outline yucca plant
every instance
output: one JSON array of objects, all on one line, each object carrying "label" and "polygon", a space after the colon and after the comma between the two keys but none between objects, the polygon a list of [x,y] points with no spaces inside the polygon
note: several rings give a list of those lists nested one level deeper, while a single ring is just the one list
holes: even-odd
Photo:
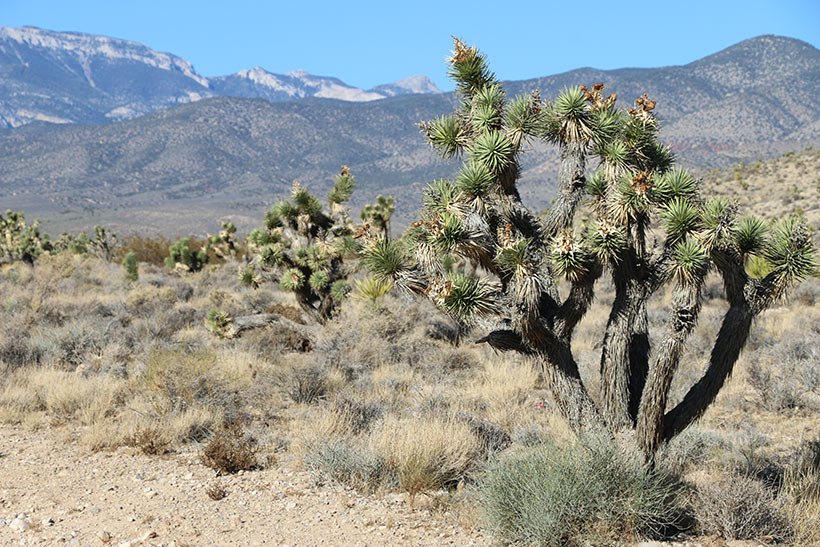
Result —
[{"label": "yucca plant", "polygon": [[371,305],[375,306],[378,299],[387,295],[393,289],[393,284],[390,279],[379,277],[372,275],[368,275],[363,278],[355,280],[353,284],[355,287],[353,296],[357,299],[369,302]]},{"label": "yucca plant", "polygon": [[200,271],[209,261],[208,250],[207,246],[198,250],[192,250],[190,238],[184,237],[179,240],[169,247],[169,256],[165,258],[165,263],[168,268],[178,272],[193,272]]},{"label": "yucca plant", "polygon": [[294,183],[291,199],[275,204],[266,216],[264,227],[252,230],[247,237],[248,252],[251,257],[250,264],[240,270],[240,283],[255,287],[265,282],[276,281],[283,289],[293,293],[303,310],[318,323],[325,323],[349,292],[346,279],[353,269],[350,258],[354,258],[360,246],[354,235],[353,225],[346,204],[355,188],[355,179],[344,165],[328,196],[328,209],[323,209],[321,202],[298,183]]},{"label": "yucca plant", "polygon": [[31,264],[42,254],[50,252],[53,248],[48,235],[40,232],[40,223],[37,219],[31,226],[26,223],[24,213],[7,210],[5,217],[0,213],[0,264],[9,262],[20,261]]},{"label": "yucca plant", "polygon": [[[362,261],[376,277],[393,280],[397,287],[426,297],[463,324],[490,328],[477,340],[498,350],[527,354],[543,366],[543,375],[558,408],[575,430],[607,428],[614,434],[629,430],[648,456],[701,416],[730,375],[747,338],[754,318],[817,268],[810,232],[798,221],[784,220],[771,229],[755,218],[738,219],[736,206],[723,200],[701,198],[696,178],[674,166],[674,154],[657,140],[660,125],[654,114],[655,102],[643,95],[627,111],[616,108],[616,95],[604,95],[604,84],[567,88],[551,102],[543,102],[537,92],[510,101],[479,50],[457,40],[449,63],[461,103],[453,114],[420,125],[428,140],[443,157],[461,157],[464,164],[455,179],[430,183],[420,218],[407,231],[411,246],[374,237],[367,238]],[[700,310],[705,276],[712,270],[722,276],[729,304],[703,377],[692,385],[680,403],[667,410],[671,381]],[[595,284],[605,274],[612,277],[616,293],[602,342],[600,403],[589,395],[571,347],[572,334],[593,301]],[[524,206],[517,187],[523,146],[536,139],[557,145],[560,156],[557,197],[543,218]],[[650,348],[646,307],[649,298],[668,285],[674,292],[665,335]],[[455,256],[478,263],[482,276],[452,274]],[[754,257],[763,258],[772,270],[760,279],[748,275],[744,266]],[[567,280],[559,290],[558,278]]]},{"label": "yucca plant", "polygon": [[395,204],[393,196],[386,196],[378,195],[374,204],[367,204],[361,212],[360,216],[363,222],[371,226],[381,233],[383,238],[390,239],[390,220],[395,210]]},{"label": "yucca plant", "polygon": [[223,221],[221,224],[221,229],[218,234],[208,235],[207,239],[209,243],[209,247],[217,257],[223,260],[227,260],[236,261],[237,249],[234,237],[237,230],[234,223]]}]

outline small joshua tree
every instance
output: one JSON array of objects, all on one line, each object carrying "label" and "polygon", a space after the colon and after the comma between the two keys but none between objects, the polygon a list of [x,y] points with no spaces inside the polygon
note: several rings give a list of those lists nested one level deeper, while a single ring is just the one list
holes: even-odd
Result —
[{"label": "small joshua tree", "polygon": [[169,255],[165,260],[166,266],[170,269],[177,271],[193,272],[201,270],[209,260],[208,252],[207,246],[197,251],[192,251],[190,238],[184,237],[179,240],[169,247]]},{"label": "small joshua tree", "polygon": [[384,197],[378,194],[375,204],[367,204],[361,212],[360,216],[363,222],[371,226],[380,232],[385,239],[389,239],[390,235],[390,219],[395,210],[395,205],[393,196]]},{"label": "small joshua tree", "polygon": [[79,255],[86,257],[91,254],[108,262],[112,260],[115,246],[117,241],[117,236],[108,230],[99,225],[94,228],[95,235],[94,239],[89,238],[85,232],[82,232],[76,236],[67,232],[62,233],[53,245],[54,252],[63,252],[67,251],[72,254]]},{"label": "small joshua tree", "polygon": [[251,231],[247,238],[249,252],[252,258],[249,266],[240,272],[240,280],[244,285],[257,286],[264,281],[278,280],[283,289],[293,292],[303,310],[318,323],[326,322],[349,291],[346,279],[351,271],[344,258],[356,254],[359,244],[353,237],[352,223],[344,203],[348,201],[355,186],[355,181],[348,168],[344,166],[328,196],[328,210],[323,210],[321,201],[295,182],[290,201],[282,201],[274,205],[265,217],[265,227]]},{"label": "small joshua tree", "polygon": [[224,260],[236,261],[237,250],[234,236],[237,230],[235,225],[231,222],[222,221],[221,225],[221,229],[219,233],[214,235],[209,235],[207,239],[211,248],[216,256]]},{"label": "small joshua tree", "polygon": [[[567,89],[551,103],[543,103],[537,93],[509,101],[480,52],[456,39],[450,66],[462,102],[456,112],[420,126],[430,142],[444,157],[466,157],[456,179],[435,181],[425,194],[422,217],[408,229],[412,249],[380,238],[369,238],[363,253],[366,267],[414,294],[424,295],[462,323],[480,323],[490,331],[478,340],[496,349],[529,355],[543,366],[544,377],[561,412],[576,431],[605,426],[613,433],[629,431],[648,456],[703,414],[730,375],[749,334],[753,319],[817,267],[809,231],[795,219],[782,220],[769,230],[761,219],[738,216],[736,206],[721,198],[705,199],[692,175],[673,167],[673,154],[657,141],[659,126],[653,112],[656,104],[644,95],[627,111],[617,110],[615,96],[604,97],[604,84]],[[722,276],[728,305],[705,372],[676,406],[667,409],[671,381],[700,310],[704,280],[710,270]],[[583,383],[571,345],[573,332],[592,302],[596,283],[605,274],[612,277],[616,293],[602,341],[600,404],[596,403]],[[544,218],[524,206],[517,188],[520,152],[528,139],[542,139],[559,146],[558,196]],[[667,285],[674,291],[665,333],[651,349],[647,321],[647,300]],[[446,272],[443,257],[461,256],[477,262],[484,277]],[[750,277],[743,266],[752,257],[764,257],[772,269],[763,279]],[[558,278],[567,280],[567,290],[558,291]],[[590,160],[595,160],[595,171],[587,177]]]},{"label": "small joshua tree", "polygon": [[40,234],[39,219],[31,225],[26,224],[24,213],[7,210],[5,217],[0,213],[0,263],[20,261],[32,264],[42,254],[51,250],[52,246],[48,234]]}]

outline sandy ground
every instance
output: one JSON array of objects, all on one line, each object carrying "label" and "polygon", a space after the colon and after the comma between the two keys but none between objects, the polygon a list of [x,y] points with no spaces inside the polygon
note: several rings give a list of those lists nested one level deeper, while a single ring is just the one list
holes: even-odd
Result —
[{"label": "sandy ground", "polygon": [[[464,529],[450,517],[420,507],[411,508],[403,495],[364,496],[348,488],[333,484],[317,485],[307,473],[281,467],[216,478],[216,472],[200,464],[196,452],[173,454],[165,457],[147,456],[133,449],[92,453],[64,440],[66,431],[36,430],[0,425],[0,545],[113,545],[117,546],[250,545],[308,546],[319,545],[369,546],[374,545],[489,545],[491,541],[476,530]],[[211,499],[207,490],[216,483],[228,494],[218,502]]]}]

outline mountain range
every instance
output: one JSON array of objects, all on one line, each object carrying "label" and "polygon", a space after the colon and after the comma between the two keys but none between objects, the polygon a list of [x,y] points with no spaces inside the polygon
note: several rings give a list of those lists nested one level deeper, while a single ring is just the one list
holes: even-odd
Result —
[{"label": "mountain range", "polygon": [[[352,205],[359,207],[379,193],[394,194],[398,199],[397,225],[411,221],[428,180],[454,174],[459,162],[438,160],[414,125],[452,110],[458,99],[453,93],[442,93],[423,76],[367,90],[353,88],[336,79],[296,72],[279,76],[258,68],[216,78],[201,77],[186,60],[131,42],[74,33],[56,33],[26,27],[0,31],[0,115],[8,127],[0,130],[0,207],[22,209],[40,216],[51,230],[86,228],[97,221],[121,230],[174,233],[214,231],[222,218],[236,221],[242,232],[258,224],[266,207],[286,193],[295,178],[323,195],[342,163],[350,166],[360,183]],[[644,92],[657,101],[663,140],[673,148],[681,164],[694,168],[719,167],[820,143],[820,51],[807,43],[786,37],[759,36],[683,66],[605,70],[582,68],[558,75],[502,83],[510,96],[538,88],[547,100],[568,86],[605,81],[608,92],[617,92],[622,108]],[[557,151],[549,144],[534,142],[523,157],[521,193],[536,209],[546,206],[553,194],[557,167]]]},{"label": "mountain range", "polygon": [[307,97],[329,98],[350,101],[371,101],[399,95],[419,93],[442,93],[428,77],[419,75],[365,90],[351,86],[334,77],[317,76],[301,70],[279,75],[258,67],[219,77],[205,77],[197,73],[190,62],[175,55],[155,51],[140,43],[108,37],[71,32],[58,32],[31,27],[0,27],[0,126],[15,127],[34,121],[93,124],[129,119],[156,110],[215,96],[262,98],[272,101],[286,101]]}]

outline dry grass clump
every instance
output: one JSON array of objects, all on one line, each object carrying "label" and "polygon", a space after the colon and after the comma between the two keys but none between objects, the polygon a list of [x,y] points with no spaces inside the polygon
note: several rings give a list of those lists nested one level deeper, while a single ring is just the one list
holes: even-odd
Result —
[{"label": "dry grass clump", "polygon": [[374,453],[383,460],[388,472],[394,474],[401,490],[409,493],[412,498],[420,493],[454,486],[460,481],[466,478],[468,473],[475,464],[480,452],[479,440],[468,425],[450,417],[400,417],[389,415],[376,426],[370,440],[370,445]]},{"label": "dry grass clump", "polygon": [[730,475],[711,480],[707,480],[698,485],[692,505],[700,533],[718,535],[726,539],[747,540],[764,540],[782,542],[790,539],[792,532],[786,513],[785,498],[777,496],[773,490],[760,481],[748,476],[736,475]]},{"label": "dry grass clump", "polygon": [[246,433],[239,422],[225,423],[222,430],[214,436],[202,451],[203,464],[216,470],[218,475],[234,474],[240,471],[253,469],[258,466],[257,455],[259,449],[255,439]]}]

